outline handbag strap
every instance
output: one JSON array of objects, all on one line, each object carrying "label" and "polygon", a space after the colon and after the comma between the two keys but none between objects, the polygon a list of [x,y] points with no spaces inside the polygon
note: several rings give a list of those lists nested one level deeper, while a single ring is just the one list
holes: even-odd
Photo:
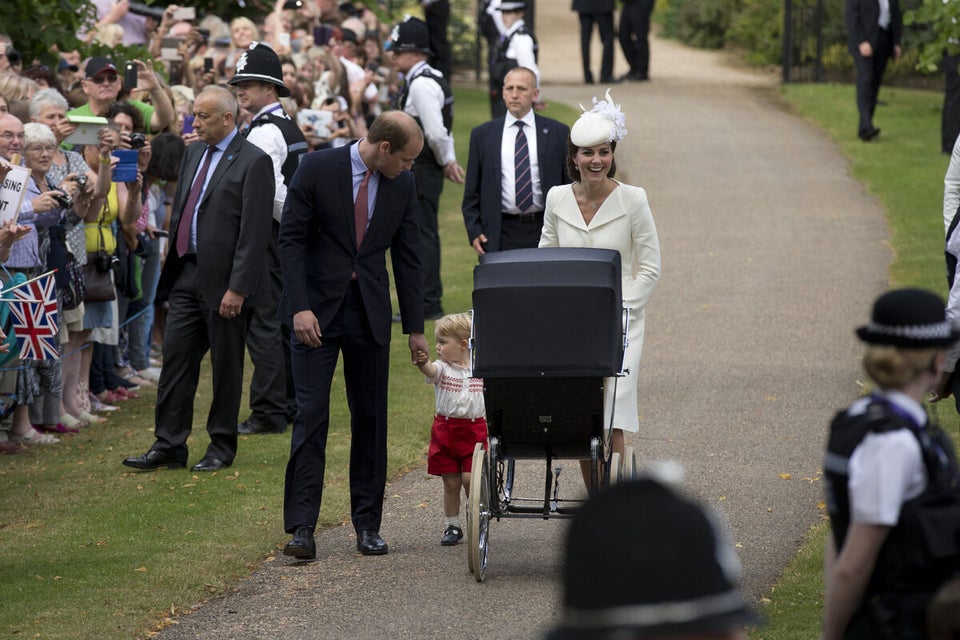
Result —
[{"label": "handbag strap", "polygon": [[99,235],[99,252],[106,254],[105,247],[105,241],[103,231],[103,225],[105,218],[105,214],[107,213],[109,205],[105,202],[102,207],[97,223],[97,227]]}]

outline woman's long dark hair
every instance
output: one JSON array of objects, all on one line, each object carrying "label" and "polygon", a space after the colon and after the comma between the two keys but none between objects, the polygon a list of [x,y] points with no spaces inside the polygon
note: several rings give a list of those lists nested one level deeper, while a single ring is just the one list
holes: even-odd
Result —
[{"label": "woman's long dark hair", "polygon": [[152,152],[149,164],[145,173],[147,180],[153,182],[158,180],[171,181],[177,180],[181,161],[185,153],[185,145],[181,137],[173,133],[165,132],[154,137],[150,144]]}]

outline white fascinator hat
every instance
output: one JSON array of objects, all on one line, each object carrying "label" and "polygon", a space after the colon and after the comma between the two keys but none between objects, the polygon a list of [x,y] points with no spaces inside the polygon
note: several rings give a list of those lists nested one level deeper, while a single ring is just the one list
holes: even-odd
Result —
[{"label": "white fascinator hat", "polygon": [[571,129],[570,136],[572,143],[578,147],[590,147],[610,142],[618,141],[626,136],[625,117],[619,104],[614,104],[609,88],[605,94],[605,100],[599,100],[595,97],[592,98],[592,107],[589,111],[580,105],[583,112]]}]

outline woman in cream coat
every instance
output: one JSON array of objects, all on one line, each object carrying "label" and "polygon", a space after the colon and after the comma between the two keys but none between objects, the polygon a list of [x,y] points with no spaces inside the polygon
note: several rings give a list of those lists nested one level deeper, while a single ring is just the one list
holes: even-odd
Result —
[{"label": "woman in cream coat", "polygon": [[[613,423],[612,450],[624,454],[624,431],[635,432],[639,431],[637,392],[637,379],[643,344],[645,306],[660,276],[660,253],[657,233],[644,189],[613,180],[616,170],[614,155],[617,142],[626,134],[623,115],[618,105],[614,105],[608,90],[605,101],[594,100],[593,109],[582,114],[570,131],[568,166],[575,183],[552,188],[547,195],[540,247],[585,247],[615,249],[620,252],[622,268],[622,292],[624,304],[629,310],[629,333],[624,365],[630,374],[617,380]],[[610,407],[614,399],[612,380],[607,380],[605,398],[605,426],[610,425]]]}]

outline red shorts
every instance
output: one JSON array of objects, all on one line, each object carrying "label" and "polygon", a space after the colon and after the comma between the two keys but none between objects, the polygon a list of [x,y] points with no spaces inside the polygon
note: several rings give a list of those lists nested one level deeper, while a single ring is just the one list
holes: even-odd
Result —
[{"label": "red shorts", "polygon": [[485,449],[487,445],[487,426],[484,418],[467,419],[463,418],[453,418],[437,415],[432,425],[427,470],[430,475],[441,475],[471,471],[473,455],[476,443],[482,443]]}]

